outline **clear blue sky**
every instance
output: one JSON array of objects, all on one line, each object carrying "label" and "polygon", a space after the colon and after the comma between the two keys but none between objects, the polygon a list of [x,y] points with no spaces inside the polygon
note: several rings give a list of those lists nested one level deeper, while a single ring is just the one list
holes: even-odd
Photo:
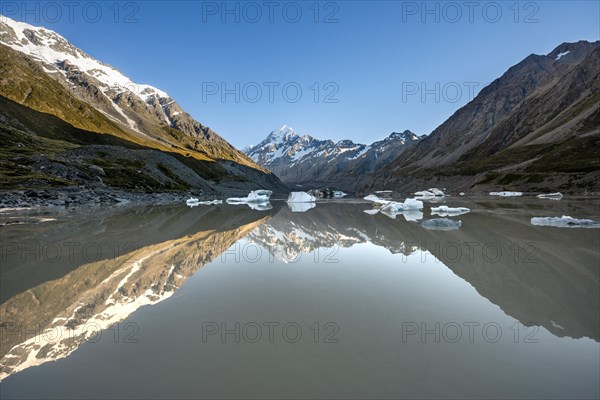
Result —
[{"label": "clear blue sky", "polygon": [[[337,140],[348,138],[366,143],[383,138],[393,131],[411,130],[419,134],[428,134],[470,99],[469,87],[475,84],[476,91],[531,53],[547,54],[562,42],[600,39],[600,1],[477,1],[473,2],[349,1],[325,2],[306,1],[244,2],[226,2],[232,13],[227,15],[222,2],[178,1],[121,1],[115,9],[115,0],[106,2],[80,1],[70,17],[68,7],[61,6],[61,16],[45,2],[3,1],[1,12],[13,18],[53,29],[93,56],[116,67],[135,81],[151,84],[167,92],[200,122],[211,127],[237,147],[258,143],[272,130],[283,124],[291,125],[300,133]],[[222,101],[221,84],[234,91],[239,81],[239,103],[231,93]],[[296,87],[301,87],[302,97],[295,103]],[[423,85],[432,92],[422,98]],[[269,84],[273,90],[272,103],[269,94]],[[261,97],[257,96],[256,85],[261,88]],[[317,100],[315,82],[320,85]]]}]

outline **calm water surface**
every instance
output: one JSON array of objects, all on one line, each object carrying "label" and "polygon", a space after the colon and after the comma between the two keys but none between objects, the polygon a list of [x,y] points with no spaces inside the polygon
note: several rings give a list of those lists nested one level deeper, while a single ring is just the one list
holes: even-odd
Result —
[{"label": "calm water surface", "polygon": [[272,210],[258,211],[242,206],[116,208],[109,210],[18,211],[0,213],[0,236],[2,242],[0,292],[0,398],[187,398],[575,398],[600,397],[600,230],[533,226],[530,218],[563,215],[600,220],[598,201],[483,198],[479,199],[447,198],[439,204],[472,208],[470,213],[448,218],[462,223],[457,230],[430,230],[419,223],[432,218],[428,202],[422,215],[368,215],[371,205],[360,201],[322,202],[304,212],[292,212],[284,202],[273,202]]}]

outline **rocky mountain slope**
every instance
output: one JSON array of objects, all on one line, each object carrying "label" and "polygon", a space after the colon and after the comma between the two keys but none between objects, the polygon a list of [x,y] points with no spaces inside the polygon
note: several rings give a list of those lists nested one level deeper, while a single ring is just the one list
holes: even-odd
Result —
[{"label": "rocky mountain slope", "polygon": [[[0,96],[34,110],[53,115],[70,124],[73,128],[95,133],[107,134],[145,148],[154,149],[187,159],[184,164],[195,163],[202,179],[212,175],[217,185],[229,180],[234,188],[240,186],[239,182],[253,182],[255,186],[283,191],[287,190],[277,178],[208,128],[196,121],[165,93],[153,87],[135,83],[115,69],[92,58],[53,31],[4,18],[0,22]],[[93,136],[85,135],[89,139],[86,144],[101,144],[105,139],[94,140]],[[6,120],[20,121],[15,114]],[[33,128],[29,133],[38,134]]]},{"label": "rocky mountain slope", "polygon": [[600,42],[563,43],[547,55],[530,55],[482,90],[472,101],[458,111],[429,135],[375,174],[357,185],[359,191],[368,191],[372,188],[384,186],[399,189],[415,189],[431,183],[459,190],[490,187],[508,189],[534,190],[561,190],[567,192],[598,191],[600,164]]},{"label": "rocky mountain slope", "polygon": [[336,143],[331,140],[319,140],[309,135],[300,136],[290,127],[285,125],[280,128],[271,132],[263,141],[256,145],[245,148],[244,151],[256,162],[274,172],[284,182],[291,186],[332,186],[343,190],[350,188],[359,176],[375,171],[397,156],[409,145],[419,140],[418,136],[408,130],[402,133],[393,133],[386,138],[368,145],[355,143],[350,140],[343,140]]}]

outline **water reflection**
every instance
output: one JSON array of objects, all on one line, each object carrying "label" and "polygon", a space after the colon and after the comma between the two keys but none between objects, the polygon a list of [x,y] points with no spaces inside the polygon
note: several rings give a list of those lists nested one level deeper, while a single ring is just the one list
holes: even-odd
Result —
[{"label": "water reflection", "polygon": [[[68,356],[97,332],[125,319],[142,306],[156,304],[172,296],[197,270],[223,253],[242,238],[263,248],[276,260],[292,263],[320,249],[350,248],[367,242],[404,257],[420,251],[432,255],[455,274],[471,284],[483,296],[524,325],[541,325],[557,337],[590,338],[599,341],[599,238],[596,231],[582,230],[565,235],[563,230],[532,226],[529,222],[530,217],[541,209],[562,212],[565,207],[572,211],[581,206],[564,202],[560,204],[523,203],[471,202],[463,201],[473,212],[459,216],[462,224],[458,230],[431,230],[409,218],[392,219],[381,213],[364,213],[365,204],[347,202],[323,203],[302,212],[278,202],[271,211],[259,212],[244,207],[214,206],[200,209],[174,208],[128,210],[122,213],[115,213],[63,216],[43,227],[11,226],[3,237],[43,243],[47,240],[70,241],[74,231],[84,242],[93,242],[102,248],[114,243],[136,242],[137,247],[115,257],[101,257],[91,262],[77,252],[69,263],[55,265],[47,259],[23,260],[21,253],[6,253],[7,262],[2,265],[3,287],[13,291],[0,307],[1,359],[0,377],[4,378],[29,367]],[[426,206],[424,219],[432,221]],[[38,335],[42,330],[49,330],[49,335]]]}]

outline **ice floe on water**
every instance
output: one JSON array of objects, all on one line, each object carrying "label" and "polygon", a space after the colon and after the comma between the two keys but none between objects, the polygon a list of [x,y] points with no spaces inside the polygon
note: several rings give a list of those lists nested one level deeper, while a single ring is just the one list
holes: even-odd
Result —
[{"label": "ice floe on water", "polygon": [[248,196],[244,198],[230,198],[226,199],[227,204],[235,205],[239,205],[244,204],[255,210],[269,210],[273,208],[269,201],[273,191],[265,190],[256,190],[250,192]]},{"label": "ice floe on water", "polygon": [[538,226],[546,226],[566,228],[600,228],[600,222],[595,221],[588,219],[576,219],[569,216],[563,216],[561,217],[537,217],[531,218],[531,224]]},{"label": "ice floe on water", "polygon": [[291,192],[288,197],[287,201],[288,205],[290,203],[308,203],[315,202],[317,198],[305,192]]},{"label": "ice floe on water", "polygon": [[425,199],[439,197],[444,197],[445,195],[444,191],[441,190],[437,188],[429,188],[431,189],[415,192],[414,194],[417,198],[421,198]]},{"label": "ice floe on water", "polygon": [[377,204],[387,204],[391,202],[390,200],[383,199],[375,195],[369,195],[363,198],[364,200],[373,202]]},{"label": "ice floe on water", "polygon": [[445,218],[440,218],[436,219],[433,219],[421,221],[420,224],[423,228],[431,230],[440,230],[444,231],[457,230],[461,227],[462,223],[461,221],[456,221]]},{"label": "ice floe on water", "polygon": [[221,200],[203,201],[199,201],[199,200],[195,198],[191,198],[186,201],[187,206],[192,207],[192,208],[201,205],[218,205],[223,203],[223,201]]},{"label": "ice floe on water", "polygon": [[368,210],[364,210],[363,212],[368,214],[370,215],[374,215],[378,214],[380,210],[378,209],[370,209]]},{"label": "ice floe on water", "polygon": [[456,216],[468,213],[471,211],[469,208],[461,207],[454,207],[456,208],[445,206],[440,206],[438,207],[432,207],[431,210],[432,215],[436,214],[443,217],[450,216]]},{"label": "ice floe on water", "polygon": [[287,204],[289,208],[292,212],[305,212],[311,209],[316,207],[316,203],[312,202],[303,202],[305,203],[297,202],[288,202]]},{"label": "ice floe on water", "polygon": [[423,208],[423,202],[413,198],[408,198],[403,202],[399,202],[382,199],[375,195],[369,195],[364,198],[364,200],[371,201],[380,208],[369,210],[364,210],[364,212],[369,214],[374,215],[380,212],[385,215],[393,219],[395,219],[397,215],[402,214],[407,221],[414,221],[422,219],[423,215],[421,211]]},{"label": "ice floe on water", "polygon": [[523,193],[521,192],[505,191],[501,191],[503,192],[490,192],[491,197],[492,196],[511,197],[518,197],[523,195]]},{"label": "ice floe on water", "polygon": [[555,193],[541,194],[540,194],[536,196],[536,197],[544,199],[561,200],[563,196],[562,193],[558,192]]},{"label": "ice floe on water", "polygon": [[381,207],[381,211],[396,212],[408,211],[419,210],[423,210],[423,202],[419,200],[412,198],[407,198],[403,203],[391,201],[385,204]]}]

